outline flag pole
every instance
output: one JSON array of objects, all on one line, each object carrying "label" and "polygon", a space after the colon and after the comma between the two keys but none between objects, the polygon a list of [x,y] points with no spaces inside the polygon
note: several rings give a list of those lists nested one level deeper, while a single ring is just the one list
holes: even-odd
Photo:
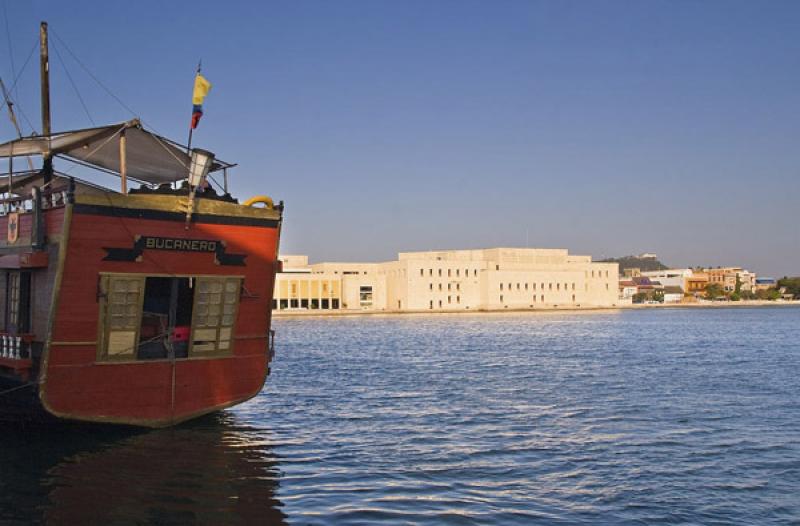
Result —
[{"label": "flag pole", "polygon": [[[191,150],[192,139],[193,131],[194,127],[190,124],[190,126],[187,147],[187,153],[190,154]],[[200,59],[196,70],[196,74],[199,74],[201,72],[202,60],[203,59]]]}]

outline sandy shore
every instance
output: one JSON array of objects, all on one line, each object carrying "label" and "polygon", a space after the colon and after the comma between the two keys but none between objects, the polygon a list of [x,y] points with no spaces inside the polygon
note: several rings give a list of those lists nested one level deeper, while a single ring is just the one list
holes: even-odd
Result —
[{"label": "sandy shore", "polygon": [[713,302],[707,301],[687,303],[645,304],[631,304],[608,307],[558,307],[529,309],[481,310],[450,310],[434,311],[428,310],[406,311],[369,311],[347,310],[295,310],[273,311],[273,317],[340,316],[388,315],[423,314],[430,315],[487,314],[524,313],[532,314],[576,311],[577,312],[626,310],[639,309],[697,309],[710,308],[714,309],[739,308],[783,308],[800,307],[800,301],[782,301],[752,300],[750,301],[723,301]]}]

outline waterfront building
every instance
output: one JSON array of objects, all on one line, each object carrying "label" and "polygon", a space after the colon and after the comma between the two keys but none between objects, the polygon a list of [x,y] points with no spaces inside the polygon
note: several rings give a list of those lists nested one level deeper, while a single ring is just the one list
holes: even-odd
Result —
[{"label": "waterfront building", "polygon": [[632,300],[633,296],[638,293],[638,288],[636,283],[631,280],[619,280],[619,295],[620,299],[627,300]]},{"label": "waterfront building", "polygon": [[684,297],[684,291],[681,287],[675,286],[665,286],[663,290],[663,299],[664,303],[679,303],[683,301]]},{"label": "waterfront building", "polygon": [[341,302],[341,280],[334,276],[314,274],[308,264],[308,256],[300,255],[292,255],[279,257],[282,267],[282,271],[276,275],[273,299],[273,309],[282,310],[305,310],[309,309],[336,310],[340,308]]},{"label": "waterfront building", "polygon": [[624,272],[623,276],[627,279],[637,277],[641,277],[642,273],[640,268],[627,268],[622,272]]},{"label": "waterfront building", "polygon": [[763,290],[762,291],[777,287],[777,281],[775,278],[767,277],[759,277],[761,278],[756,278],[755,283],[755,291]]},{"label": "waterfront building", "polygon": [[727,292],[735,291],[738,278],[741,291],[756,291],[756,275],[740,267],[718,267],[720,268],[696,269],[684,268],[642,272],[641,275],[659,283],[662,287],[667,288],[675,287],[679,288],[685,293],[697,296],[704,294],[706,287],[710,284],[717,284]]},{"label": "waterfront building", "polygon": [[630,280],[637,286],[638,292],[649,292],[663,289],[662,285],[659,281],[653,280],[651,278],[643,276],[637,276],[639,277],[634,277]]},{"label": "waterfront building", "polygon": [[685,292],[697,296],[702,295],[709,283],[709,276],[706,272],[693,271],[692,275],[686,278],[686,285]]},{"label": "waterfront building", "polygon": [[756,274],[748,271],[740,267],[718,267],[716,268],[707,268],[703,270],[709,276],[709,284],[718,284],[727,292],[732,292],[736,290],[737,278],[740,284],[740,290],[745,291],[755,291]]},{"label": "waterfront building", "polygon": [[[660,282],[652,280],[648,277],[642,276],[635,276],[630,279],[620,283],[621,299],[626,299],[629,297],[632,302],[635,295],[644,295],[644,300],[652,300],[656,292],[664,289]],[[643,301],[640,297],[639,301]],[[626,285],[623,287],[622,283]]]},{"label": "waterfront building", "polygon": [[[397,260],[379,263],[346,263],[328,262],[304,266],[303,271],[279,274],[276,279],[275,306],[278,311],[294,309],[323,309],[355,311],[493,311],[511,309],[547,309],[568,307],[611,307],[620,305],[618,281],[618,263],[593,263],[590,256],[570,255],[566,249],[494,248],[490,249],[411,252],[400,253]],[[323,294],[321,287],[314,288],[313,282],[327,283],[328,295]],[[285,255],[285,261],[302,261]],[[323,308],[322,299],[329,299]]]},{"label": "waterfront building", "polygon": [[687,268],[683,269],[669,269],[663,270],[642,272],[641,275],[647,277],[660,283],[665,287],[679,287],[683,293],[687,291],[687,279],[693,275],[692,269]]}]

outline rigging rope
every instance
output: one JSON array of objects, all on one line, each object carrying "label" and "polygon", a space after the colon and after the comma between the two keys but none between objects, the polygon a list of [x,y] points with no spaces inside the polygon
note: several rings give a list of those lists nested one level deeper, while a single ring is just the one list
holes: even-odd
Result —
[{"label": "rigging rope", "polygon": [[96,76],[89,69],[77,56],[66,43],[50,25],[50,32],[55,38],[75,61],[86,73],[101,88],[123,108],[133,116],[139,119],[141,123],[159,135],[163,135],[153,126],[142,118],[141,115],[133,110],[127,105]]},{"label": "rigging rope", "polygon": [[[86,161],[93,155],[111,141],[115,137],[124,130],[126,129],[126,124],[123,124],[116,132],[108,137],[105,141],[100,144],[84,157],[83,160]],[[63,172],[65,175],[69,173],[77,165],[73,165]]]},{"label": "rigging rope", "polygon": [[109,95],[134,117],[139,115],[129,107],[92,73],[75,54],[53,28],[51,26],[50,31],[58,41],[84,71]]},{"label": "rigging rope", "polygon": [[7,43],[12,74],[12,78],[16,77],[16,73],[13,52],[12,47],[12,43],[9,26],[7,8],[7,2],[3,1],[3,7],[5,26],[7,39]]},{"label": "rigging rope", "polygon": [[70,73],[59,51],[57,46],[54,45],[53,48],[55,50],[57,58],[58,58],[65,72],[67,77],[75,92],[86,115],[93,126],[96,125],[81,94]]},{"label": "rigging rope", "polygon": [[0,396],[6,395],[21,389],[38,385],[38,382],[31,382],[18,386],[2,391],[0,391]]},{"label": "rigging rope", "polygon": [[[155,132],[154,137],[159,144],[163,148],[183,166],[188,169],[181,159],[176,156],[159,137],[160,133],[151,125],[147,123],[119,97],[98,78],[77,56],[55,30],[51,26],[50,31],[57,41],[93,81],[120,105],[124,109],[133,116],[139,118],[140,122]],[[57,46],[53,46],[57,57],[61,64],[72,87],[75,92],[88,119],[94,125],[96,125],[83,98]],[[38,45],[38,39],[31,49],[22,68],[16,76],[11,87],[11,92],[15,89],[20,78],[30,61]],[[16,104],[20,113],[35,135],[36,129],[20,106]],[[210,181],[223,191],[223,186],[209,175]],[[107,140],[87,156],[87,158],[106,145]],[[75,166],[71,166],[65,173],[69,173]]]},{"label": "rigging rope", "polygon": [[181,159],[174,154],[161,139],[157,134],[152,135],[156,142],[160,145],[182,166],[188,170],[189,168]]},{"label": "rigging rope", "polygon": [[[23,65],[22,68],[17,74],[16,78],[14,78],[13,82],[9,91],[10,93],[14,92],[18,82],[20,79],[31,59],[35,51],[39,44],[38,39],[37,39],[34,44]],[[18,109],[21,116],[22,116],[35,135],[36,133],[36,129],[28,118],[21,106],[15,102],[15,105]]]},{"label": "rigging rope", "polygon": [[39,45],[38,39],[37,39],[31,49],[27,57],[25,62],[23,64],[22,68],[17,74],[12,84],[10,91],[14,91],[18,82],[23,74],[35,51]]}]

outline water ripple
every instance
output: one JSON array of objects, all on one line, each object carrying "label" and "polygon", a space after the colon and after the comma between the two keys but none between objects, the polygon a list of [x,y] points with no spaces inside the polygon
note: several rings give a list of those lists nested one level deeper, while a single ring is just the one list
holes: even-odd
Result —
[{"label": "water ripple", "polygon": [[291,521],[303,524],[597,524],[706,524],[776,523],[800,519],[800,508],[792,495],[800,488],[798,399],[800,348],[793,333],[800,311],[792,310],[681,311],[492,316],[395,317],[332,319],[284,319],[276,323],[282,347],[267,391],[236,413],[269,415],[264,425],[279,435],[287,424],[305,425],[313,439],[313,460],[303,459],[307,444],[280,453],[282,476],[279,490]]},{"label": "water ripple", "polygon": [[70,429],[59,432],[20,430],[0,436],[0,524],[344,524],[348,525],[403,524],[800,524],[800,341],[797,337],[800,309],[738,309],[436,316],[277,319],[279,354],[265,392],[238,408],[175,429],[141,433]]}]

